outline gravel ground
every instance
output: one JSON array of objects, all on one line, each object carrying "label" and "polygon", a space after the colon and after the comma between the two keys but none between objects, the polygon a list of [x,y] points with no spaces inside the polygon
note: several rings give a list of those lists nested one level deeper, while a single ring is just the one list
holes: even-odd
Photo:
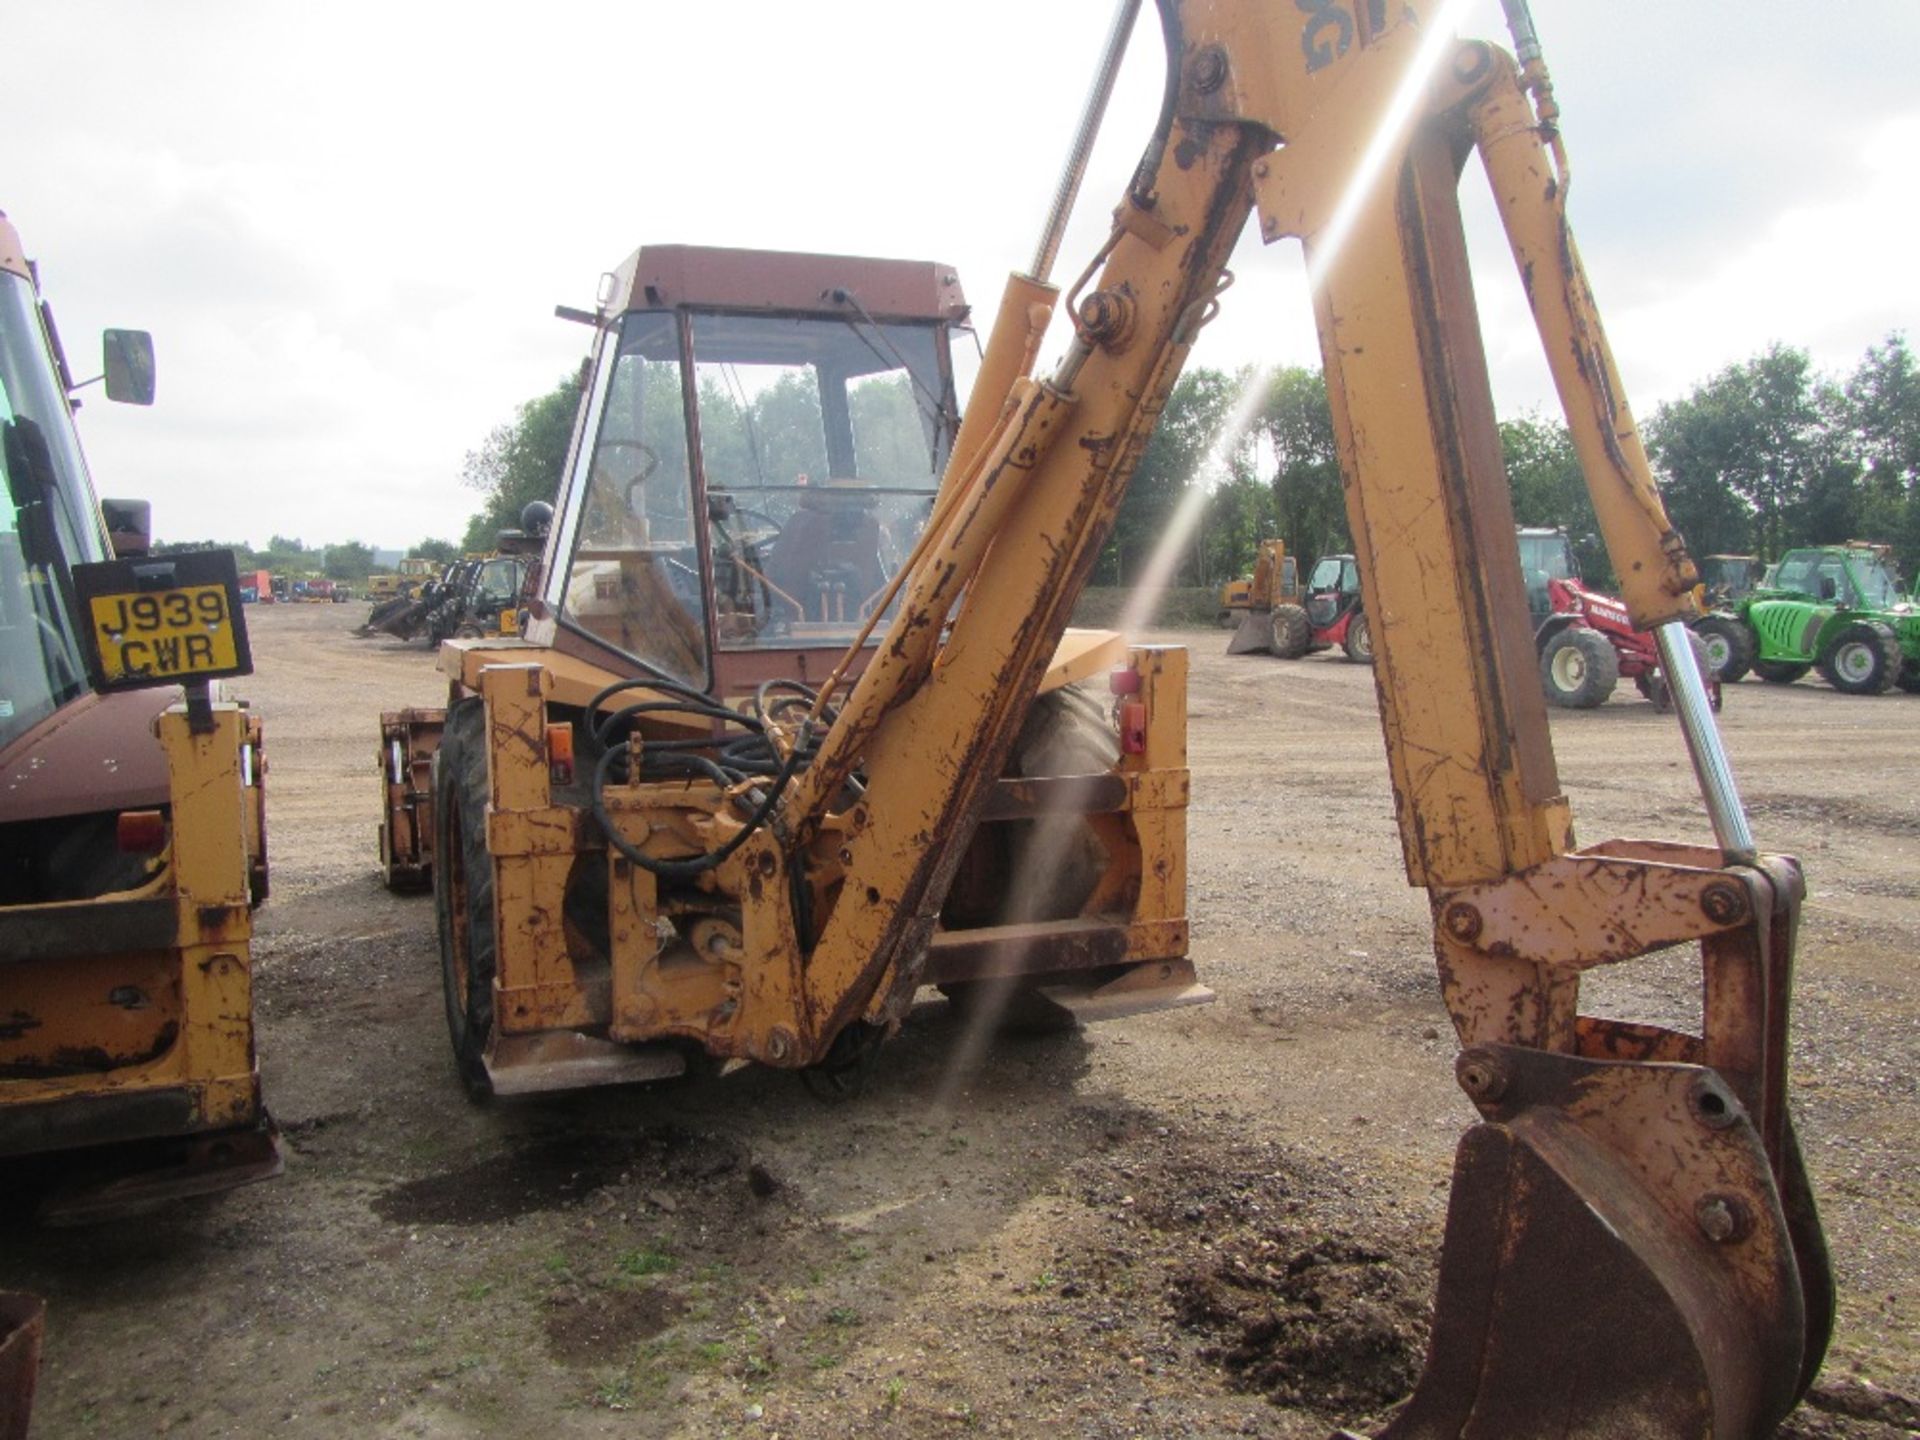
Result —
[{"label": "gravel ground", "polygon": [[[1334,657],[1226,660],[1218,631],[1166,637],[1192,645],[1190,883],[1195,958],[1218,1003],[1071,1034],[997,1038],[967,1074],[949,1074],[961,1028],[939,1001],[920,1006],[859,1099],[828,1106],[772,1073],[475,1107],[461,1096],[444,1039],[430,900],[387,896],[375,876],[374,720],[380,708],[441,702],[444,688],[426,650],[344,634],[360,610],[294,606],[254,612],[255,676],[242,687],[267,718],[274,896],[257,918],[258,1034],[267,1094],[289,1144],[283,1179],[118,1226],[0,1236],[0,1283],[40,1291],[52,1307],[36,1436],[947,1436],[1312,1436],[1377,1415],[1407,1390],[1420,1363],[1453,1147],[1471,1112],[1452,1081],[1452,1035],[1435,994],[1423,899],[1404,885],[1369,674]],[[1786,1434],[1866,1438],[1920,1434],[1920,1245],[1915,1245],[1920,916],[1920,701],[1745,683],[1730,693],[1722,722],[1764,846],[1801,855],[1812,883],[1800,953],[1794,1069],[1799,1121],[1842,1285],[1839,1330],[1821,1382]],[[1555,740],[1582,834],[1707,838],[1674,725],[1625,689],[1600,711],[1555,715]],[[1598,977],[1588,992],[1615,1014],[1678,1021],[1697,1011],[1688,964],[1661,959]]]}]

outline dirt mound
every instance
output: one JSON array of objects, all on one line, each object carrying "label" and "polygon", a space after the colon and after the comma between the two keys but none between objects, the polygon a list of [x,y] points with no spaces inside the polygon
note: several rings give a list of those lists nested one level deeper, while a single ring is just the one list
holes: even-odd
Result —
[{"label": "dirt mound", "polygon": [[553,1292],[548,1298],[545,1325],[549,1351],[557,1359],[572,1365],[588,1365],[625,1358],[637,1342],[661,1334],[683,1314],[687,1305],[677,1294],[656,1287],[634,1287],[585,1289],[576,1287]]},{"label": "dirt mound", "polygon": [[1179,1275],[1174,1282],[1175,1311],[1182,1324],[1223,1338],[1203,1353],[1223,1365],[1241,1386],[1264,1393],[1277,1403],[1346,1415],[1383,1408],[1409,1394],[1419,1374],[1428,1323],[1426,1280],[1415,1280],[1393,1258],[1350,1242],[1323,1237],[1296,1249],[1306,1238],[1278,1232],[1223,1251]]}]

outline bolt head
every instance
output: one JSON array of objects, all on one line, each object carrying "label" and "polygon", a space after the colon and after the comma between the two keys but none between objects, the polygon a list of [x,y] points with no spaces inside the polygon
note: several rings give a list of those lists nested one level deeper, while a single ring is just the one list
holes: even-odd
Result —
[{"label": "bolt head", "polygon": [[1700,905],[1707,918],[1717,924],[1731,924],[1744,919],[1748,911],[1747,897],[1743,888],[1730,881],[1717,881],[1708,885],[1701,894]]},{"label": "bolt head", "polygon": [[1732,1244],[1744,1239],[1752,1228],[1751,1211],[1740,1197],[1721,1193],[1709,1193],[1701,1198],[1696,1207],[1696,1221],[1703,1235],[1714,1244]]},{"label": "bolt head", "polygon": [[1226,57],[1218,46],[1209,46],[1197,55],[1193,65],[1192,78],[1195,89],[1203,93],[1210,93],[1218,89],[1225,80],[1227,72]]},{"label": "bolt head", "polygon": [[1504,1096],[1511,1082],[1510,1070],[1500,1056],[1489,1050],[1477,1047],[1462,1052],[1456,1059],[1456,1079],[1467,1095],[1477,1103],[1495,1103]]},{"label": "bolt head", "polygon": [[1476,907],[1464,901],[1457,901],[1448,905],[1443,914],[1443,925],[1449,935],[1454,939],[1463,943],[1470,943],[1478,937],[1482,929],[1482,917]]}]

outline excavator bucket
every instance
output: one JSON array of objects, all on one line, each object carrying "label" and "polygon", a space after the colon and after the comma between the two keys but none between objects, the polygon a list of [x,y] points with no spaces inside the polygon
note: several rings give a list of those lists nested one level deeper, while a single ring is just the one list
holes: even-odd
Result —
[{"label": "excavator bucket", "polygon": [[365,623],[352,633],[364,638],[379,634],[387,634],[402,639],[411,639],[417,634],[431,607],[429,603],[411,596],[400,596],[385,602],[373,610]]},{"label": "excavator bucket", "polygon": [[1777,1190],[1759,1134],[1738,1100],[1711,1069],[1685,1064],[1625,1064],[1491,1045],[1465,1053],[1461,1068],[1498,1094],[1481,1099],[1490,1119],[1468,1131],[1457,1154],[1434,1326],[1420,1386],[1379,1440],[1467,1440],[1752,1437],[1767,1436],[1806,1390],[1826,1346],[1833,1303],[1827,1260],[1797,1148],[1788,1132],[1782,1181]]},{"label": "excavator bucket", "polygon": [[1270,610],[1249,608],[1242,616],[1235,632],[1230,639],[1227,652],[1228,656],[1270,652],[1273,648],[1272,614]]},{"label": "excavator bucket", "polygon": [[0,1292],[0,1440],[26,1440],[32,1411],[43,1328],[44,1303],[35,1296],[17,1292]]}]

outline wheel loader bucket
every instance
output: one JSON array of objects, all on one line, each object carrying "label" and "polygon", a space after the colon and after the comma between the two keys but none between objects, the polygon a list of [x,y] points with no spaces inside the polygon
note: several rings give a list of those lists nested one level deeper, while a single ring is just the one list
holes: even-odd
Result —
[{"label": "wheel loader bucket", "polygon": [[26,1440],[32,1411],[44,1319],[44,1304],[38,1297],[16,1292],[0,1292],[0,1440]]},{"label": "wheel loader bucket", "polygon": [[1243,613],[1238,626],[1231,638],[1226,652],[1229,656],[1272,651],[1272,611],[1249,609]]},{"label": "wheel loader bucket", "polygon": [[1833,1310],[1827,1259],[1796,1146],[1787,1138],[1784,1183],[1776,1187],[1759,1134],[1714,1071],[1690,1064],[1624,1065],[1506,1047],[1486,1047],[1463,1058],[1495,1066],[1505,1092],[1458,1148],[1428,1361],[1412,1398],[1379,1434],[1381,1440],[1500,1440],[1635,1437],[1639,1440],[1741,1440],[1768,1435],[1804,1393],[1824,1352]]}]

